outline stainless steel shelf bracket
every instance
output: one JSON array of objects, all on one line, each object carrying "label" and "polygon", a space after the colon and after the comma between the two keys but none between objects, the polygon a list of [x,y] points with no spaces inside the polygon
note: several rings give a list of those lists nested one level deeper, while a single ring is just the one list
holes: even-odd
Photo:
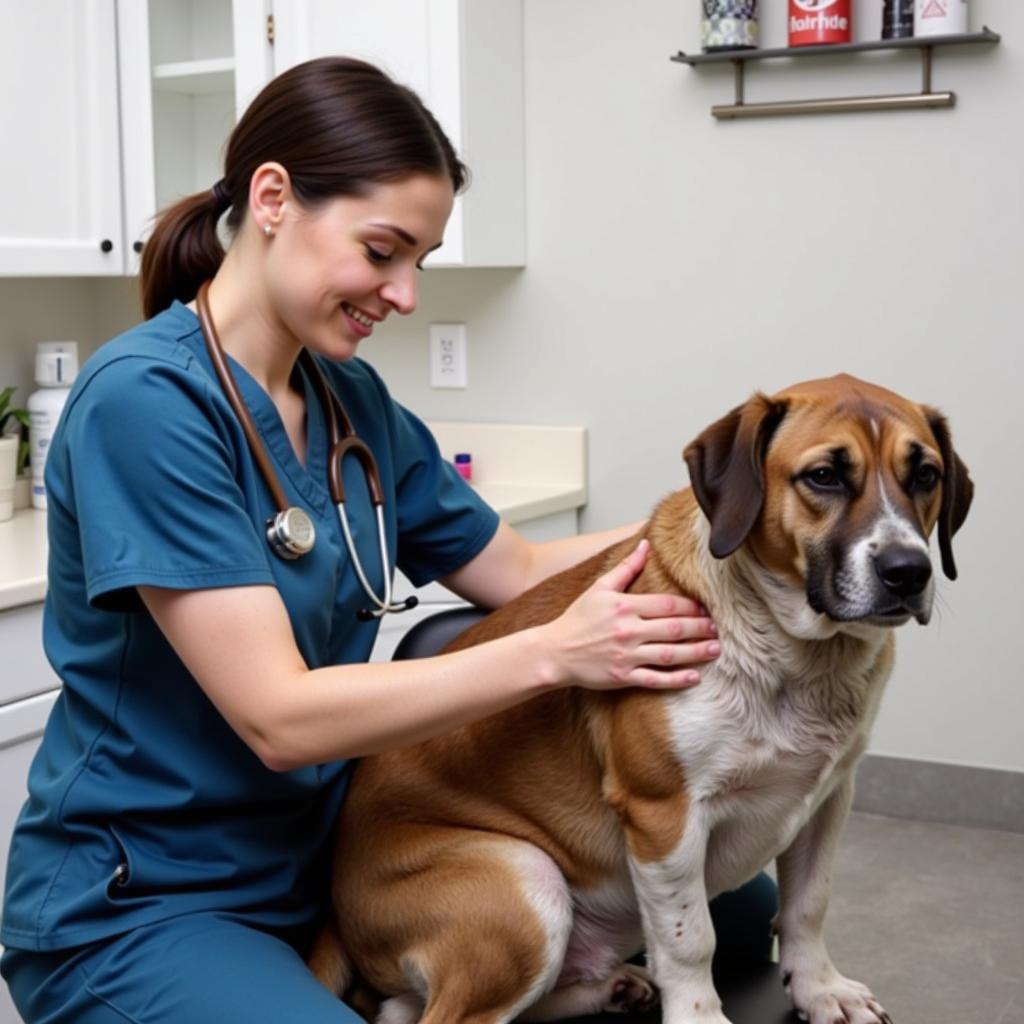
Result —
[{"label": "stainless steel shelf bracket", "polygon": [[[693,66],[730,61],[734,68],[734,103],[712,106],[711,113],[716,119],[729,120],[808,114],[939,108],[955,106],[956,97],[952,91],[933,91],[933,54],[936,46],[972,43],[997,43],[1001,38],[986,27],[981,33],[920,39],[888,40],[879,42],[765,50],[750,50],[689,56],[681,52],[671,59]],[[878,50],[908,49],[919,49],[922,66],[922,89],[920,93],[892,94],[754,103],[747,103],[745,93],[745,67],[749,61],[791,57],[796,58]]]}]

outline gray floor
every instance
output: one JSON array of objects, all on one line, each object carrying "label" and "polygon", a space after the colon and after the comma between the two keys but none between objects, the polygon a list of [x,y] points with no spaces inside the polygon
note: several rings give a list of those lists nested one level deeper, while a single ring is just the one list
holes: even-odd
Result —
[{"label": "gray floor", "polygon": [[[919,822],[856,812],[847,823],[834,870],[833,895],[826,926],[829,947],[838,970],[870,986],[896,1024],[1024,1024],[1024,834]],[[737,1024],[800,1024],[779,984],[777,969],[770,965],[760,973],[745,969],[737,979],[719,978],[726,1011]],[[609,1014],[585,1019],[584,1024],[659,1024],[660,1012],[619,1016]]]},{"label": "gray floor", "polygon": [[840,847],[834,874],[832,901],[826,927],[830,951],[839,970],[869,985],[898,1024],[1024,1024],[1024,835],[903,820],[860,813],[852,815]]}]

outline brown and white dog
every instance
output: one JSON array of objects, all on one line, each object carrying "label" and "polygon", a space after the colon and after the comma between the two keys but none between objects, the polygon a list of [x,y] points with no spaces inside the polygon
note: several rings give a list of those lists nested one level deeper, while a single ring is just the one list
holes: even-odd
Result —
[{"label": "brown and white dog", "polygon": [[[966,517],[973,488],[940,413],[846,375],[798,385],[769,398],[759,394],[708,428],[684,451],[693,486],[663,499],[643,531],[652,549],[633,591],[683,593],[702,601],[718,626],[723,653],[693,689],[678,691],[564,689],[409,749],[369,758],[360,763],[340,821],[333,894],[339,928],[325,930],[310,961],[319,978],[340,993],[355,970],[386,999],[377,1019],[385,1024],[492,1024],[559,1019],[650,1000],[655,982],[669,1024],[727,1024],[709,972],[714,943],[707,900],[737,887],[777,858],[781,970],[795,1007],[814,1024],[878,1024],[889,1019],[867,988],[838,974],[824,946],[823,929],[833,854],[851,802],[854,766],[864,750],[894,655],[893,625],[929,621],[934,593],[928,539],[937,526],[943,570],[955,579],[951,539]],[[452,650],[550,620],[635,546],[635,537],[543,583],[460,636]],[[646,947],[650,973],[623,962]]]}]

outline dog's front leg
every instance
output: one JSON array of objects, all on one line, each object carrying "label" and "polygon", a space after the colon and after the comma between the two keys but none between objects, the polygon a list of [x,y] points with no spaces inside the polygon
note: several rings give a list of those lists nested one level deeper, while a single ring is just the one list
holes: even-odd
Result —
[{"label": "dog's front leg", "polygon": [[842,976],[833,965],[824,942],[824,922],[831,886],[831,872],[835,851],[852,801],[853,779],[848,776],[830,795],[777,861],[781,908],[777,918],[783,979],[799,1015],[815,1024],[891,1024],[888,1016],[866,986]]},{"label": "dog's front leg", "polygon": [[715,946],[715,935],[709,911],[705,882],[705,859],[709,831],[698,808],[690,806],[680,836],[670,849],[664,849],[666,818],[654,810],[649,828],[644,827],[642,814],[627,814],[625,830],[630,853],[630,866],[643,922],[649,965],[660,990],[665,1024],[729,1024],[712,981],[711,964]]}]

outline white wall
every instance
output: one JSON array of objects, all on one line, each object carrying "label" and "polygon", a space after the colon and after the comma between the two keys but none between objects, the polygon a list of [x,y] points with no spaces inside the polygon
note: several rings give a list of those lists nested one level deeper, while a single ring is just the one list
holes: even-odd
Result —
[{"label": "white wall", "polygon": [[[1015,577],[1020,573],[1022,477],[1016,455],[1017,396],[1022,385],[1019,333],[1024,145],[1024,5],[996,0],[974,0],[974,27],[986,23],[1005,37],[998,47],[939,51],[934,86],[959,93],[955,110],[715,123],[710,104],[731,101],[731,68],[693,69],[668,61],[677,49],[699,50],[699,0],[526,0],[526,79],[528,267],[521,271],[433,271],[424,276],[421,309],[406,322],[390,324],[364,353],[382,370],[397,396],[426,417],[586,424],[591,429],[590,502],[583,525],[596,528],[640,518],[662,494],[686,483],[680,451],[703,427],[756,389],[773,391],[797,380],[846,370],[945,409],[977,485],[976,505],[955,544],[961,579],[941,583],[936,618],[928,628],[905,627],[897,667],[875,734],[876,753],[1024,771],[1022,663],[1024,652]],[[840,61],[756,66],[750,70],[748,100],[919,90],[919,65],[911,55],[874,54]],[[30,287],[41,318],[59,317],[50,305],[70,304],[95,338],[116,332],[136,315],[133,283],[0,282],[0,372],[4,369],[5,318],[16,291]],[[464,392],[431,391],[427,369],[427,323],[465,319],[470,331],[470,387]],[[784,0],[761,0],[764,45],[784,45]],[[875,37],[882,2],[855,2],[859,38]]]}]

